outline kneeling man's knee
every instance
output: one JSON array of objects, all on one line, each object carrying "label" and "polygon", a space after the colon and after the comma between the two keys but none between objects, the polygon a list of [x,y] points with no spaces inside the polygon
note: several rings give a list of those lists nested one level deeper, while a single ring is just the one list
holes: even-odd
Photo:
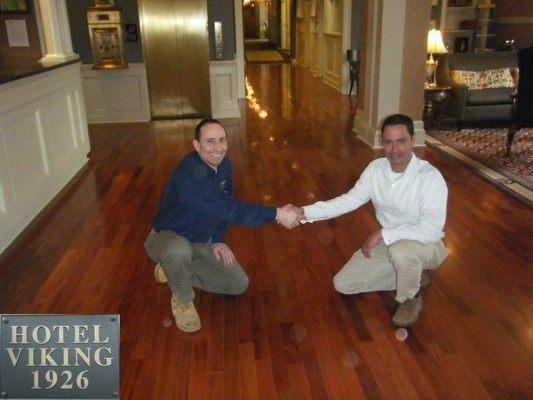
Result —
[{"label": "kneeling man's knee", "polygon": [[190,244],[185,238],[177,237],[172,243],[167,246],[162,255],[162,261],[164,265],[166,260],[167,261],[171,260],[178,263],[190,263],[192,256],[192,249]]},{"label": "kneeling man's knee", "polygon": [[334,277],[333,280],[333,284],[336,291],[342,294],[343,294],[347,295],[356,293],[354,289],[353,285],[349,285],[347,281],[342,275],[339,271]]},{"label": "kneeling man's knee", "polygon": [[228,294],[235,295],[239,295],[244,293],[247,289],[249,285],[249,279],[246,274],[241,274],[236,276],[236,278],[231,287]]},{"label": "kneeling man's knee", "polygon": [[391,245],[388,249],[388,253],[392,264],[395,266],[403,266],[413,262],[420,258],[419,256],[420,250],[420,243],[415,241],[409,240],[399,240]]}]

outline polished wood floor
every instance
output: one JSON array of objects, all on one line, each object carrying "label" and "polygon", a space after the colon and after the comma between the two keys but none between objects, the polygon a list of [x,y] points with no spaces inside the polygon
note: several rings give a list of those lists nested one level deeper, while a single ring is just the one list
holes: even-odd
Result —
[{"label": "polished wood floor", "polygon": [[[251,278],[250,289],[238,298],[198,292],[197,303],[204,327],[199,334],[181,333],[172,323],[168,289],[152,280],[153,266],[142,249],[161,189],[176,162],[191,149],[192,128],[197,121],[159,121],[151,123],[90,126],[92,154],[89,166],[54,209],[29,233],[28,238],[4,255],[0,265],[0,312],[5,313],[119,313],[121,317],[121,399],[296,399],[533,399],[532,217],[531,210],[459,165],[427,147],[416,152],[441,170],[449,186],[449,214],[445,233],[450,256],[433,277],[432,285],[424,295],[424,312],[406,340],[399,340],[390,319],[395,307],[392,292],[343,297],[334,291],[331,278],[377,227],[371,204],[338,219],[302,226],[288,232],[275,224],[256,228],[232,228],[226,239]],[[332,197],[350,189],[368,162],[381,155],[360,142],[351,131],[356,100],[342,97],[303,70],[289,65],[250,65],[246,74],[256,93],[257,107],[246,106],[243,120],[227,120],[237,197],[276,206],[289,202],[300,205]]]}]

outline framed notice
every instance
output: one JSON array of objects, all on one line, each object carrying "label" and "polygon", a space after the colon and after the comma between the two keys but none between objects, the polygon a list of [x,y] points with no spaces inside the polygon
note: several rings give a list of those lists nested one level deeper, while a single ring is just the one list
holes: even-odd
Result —
[{"label": "framed notice", "polygon": [[11,14],[30,13],[30,7],[29,0],[0,0],[0,14]]},{"label": "framed notice", "polygon": [[29,40],[28,33],[26,25],[26,21],[23,19],[9,20],[9,19],[5,21],[8,40],[8,45],[11,47],[29,47]]}]

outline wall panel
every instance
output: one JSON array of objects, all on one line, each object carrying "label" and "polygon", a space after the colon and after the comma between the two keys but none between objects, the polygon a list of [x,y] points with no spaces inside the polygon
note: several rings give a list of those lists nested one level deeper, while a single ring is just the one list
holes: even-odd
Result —
[{"label": "wall panel", "polygon": [[3,100],[0,104],[0,253],[4,250],[9,244],[79,170],[87,161],[87,153],[90,152],[85,112],[83,105],[79,63],[0,85],[0,96]]}]

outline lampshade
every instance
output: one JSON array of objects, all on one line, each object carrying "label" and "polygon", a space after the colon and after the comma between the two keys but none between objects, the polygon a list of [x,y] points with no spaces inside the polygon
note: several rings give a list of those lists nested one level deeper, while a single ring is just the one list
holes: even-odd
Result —
[{"label": "lampshade", "polygon": [[448,53],[444,45],[442,37],[440,30],[433,29],[428,32],[427,43],[427,53],[435,54]]}]

